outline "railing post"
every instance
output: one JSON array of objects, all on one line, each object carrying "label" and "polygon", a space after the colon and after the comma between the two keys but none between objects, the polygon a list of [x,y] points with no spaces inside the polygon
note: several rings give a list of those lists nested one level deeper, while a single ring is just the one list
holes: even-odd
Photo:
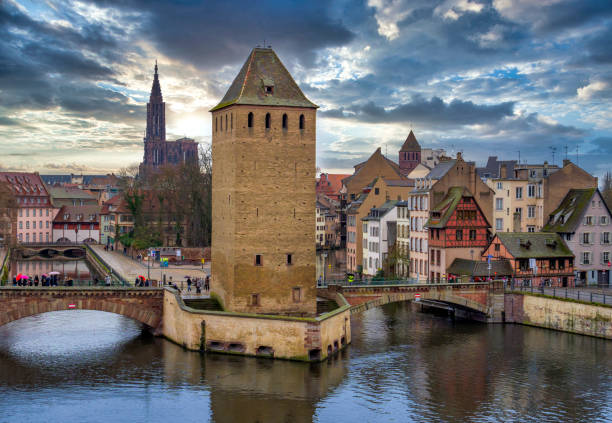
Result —
[{"label": "railing post", "polygon": [[590,301],[592,304],[593,300],[593,293],[591,290],[590,297]]}]

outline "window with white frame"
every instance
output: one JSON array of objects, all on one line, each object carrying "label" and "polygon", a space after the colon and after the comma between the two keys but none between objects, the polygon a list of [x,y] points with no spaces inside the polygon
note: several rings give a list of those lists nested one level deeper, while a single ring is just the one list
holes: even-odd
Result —
[{"label": "window with white frame", "polygon": [[585,219],[585,225],[593,225],[593,216],[586,216]]},{"label": "window with white frame", "polygon": [[536,196],[536,189],[535,185],[531,184],[529,184],[528,187],[528,197],[532,198]]},{"label": "window with white frame", "polygon": [[503,183],[501,182],[497,182],[497,189],[499,190],[503,189]]},{"label": "window with white frame", "polygon": [[608,225],[609,221],[608,216],[600,216],[600,225]]},{"label": "window with white frame", "polygon": [[604,244],[610,244],[610,232],[605,232],[601,233],[601,243]]},{"label": "window with white frame", "polygon": [[602,264],[607,264],[610,260],[610,252],[602,252]]},{"label": "window with white frame", "polygon": [[503,210],[503,198],[496,198],[496,210]]},{"label": "window with white frame", "polygon": [[496,221],[496,230],[499,231],[503,230],[503,219],[499,218],[497,218]]},{"label": "window with white frame", "polygon": [[582,235],[582,243],[586,245],[590,244],[590,239],[591,241],[590,235],[592,235],[588,232],[584,232]]},{"label": "window with white frame", "polygon": [[516,192],[515,190],[516,198],[518,199],[522,199],[523,194],[523,190],[522,187],[516,187]]},{"label": "window with white frame", "polygon": [[583,252],[582,255],[582,264],[587,265],[591,264],[591,253],[589,252]]},{"label": "window with white frame", "polygon": [[528,206],[528,218],[535,218],[536,216],[536,207],[534,206]]},{"label": "window with white frame", "polygon": [[535,226],[530,225],[528,226],[527,227],[527,231],[532,233],[535,232]]}]

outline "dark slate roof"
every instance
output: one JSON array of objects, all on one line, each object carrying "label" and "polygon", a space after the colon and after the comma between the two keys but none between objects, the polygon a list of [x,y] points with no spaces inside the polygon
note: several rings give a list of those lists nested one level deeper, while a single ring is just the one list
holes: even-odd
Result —
[{"label": "dark slate roof", "polygon": [[541,229],[546,232],[573,233],[578,225],[597,189],[593,188],[590,189],[570,189],[567,194],[560,204],[559,207],[550,214],[548,223]]},{"label": "dark slate roof", "polygon": [[460,258],[456,258],[448,268],[446,273],[463,276],[464,275],[480,277],[485,277],[490,275],[503,276],[509,276],[513,274],[512,266],[508,260],[491,260],[491,269],[489,271],[487,262]]},{"label": "dark slate roof", "polygon": [[[399,200],[388,200],[379,207],[372,209],[368,215],[362,219],[362,221],[373,220],[379,220],[387,214],[394,207],[398,204]],[[376,213],[371,213],[374,211]]]},{"label": "dark slate roof", "polygon": [[510,232],[498,232],[496,235],[511,255],[515,258],[540,258],[563,257],[575,257],[564,241],[557,233],[541,232],[535,232],[531,233],[527,232],[518,233]]},{"label": "dark slate roof", "polygon": [[428,174],[426,178],[430,179],[437,180],[441,179],[456,163],[456,159],[452,159],[450,160],[441,162],[436,165]]},{"label": "dark slate roof", "polygon": [[[315,104],[309,101],[305,96],[276,54],[271,48],[254,48],[223,98],[211,111],[217,110],[234,104],[257,105],[302,107],[311,108],[318,108]],[[265,94],[264,86],[273,86],[273,94]]]},{"label": "dark slate roof", "polygon": [[402,187],[412,187],[415,185],[414,180],[410,179],[401,180],[389,179],[385,179],[387,178],[384,179],[385,183],[389,186]]},{"label": "dark slate roof", "polygon": [[402,147],[399,152],[402,152],[421,151],[421,148],[412,130],[411,130]]},{"label": "dark slate roof", "polygon": [[[430,217],[425,226],[431,228],[441,228],[445,227],[449,219],[459,203],[462,197],[474,197],[465,187],[451,187],[445,197],[430,210]],[[435,213],[440,213],[440,218],[435,218],[431,217]]]},{"label": "dark slate roof", "polygon": [[501,166],[505,164],[507,168],[507,172],[506,177],[511,178],[514,174],[514,169],[517,164],[516,160],[499,161],[497,156],[489,156],[487,163],[485,167],[477,167],[476,172],[479,177],[496,178],[501,178]]}]

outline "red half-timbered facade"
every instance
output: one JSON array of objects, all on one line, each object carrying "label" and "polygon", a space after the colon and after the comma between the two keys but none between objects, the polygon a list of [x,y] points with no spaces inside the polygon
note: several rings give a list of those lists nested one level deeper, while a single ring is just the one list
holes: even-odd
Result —
[{"label": "red half-timbered facade", "polygon": [[427,223],[429,234],[429,267],[430,271],[429,280],[438,281],[446,278],[448,268],[456,258],[471,259],[478,258],[490,240],[490,225],[474,197],[465,187],[452,187],[445,198],[430,211],[430,217]]}]

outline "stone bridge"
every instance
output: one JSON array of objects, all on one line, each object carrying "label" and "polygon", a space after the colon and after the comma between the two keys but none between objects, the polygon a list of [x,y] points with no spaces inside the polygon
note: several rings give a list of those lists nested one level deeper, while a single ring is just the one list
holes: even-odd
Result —
[{"label": "stone bridge", "polygon": [[452,308],[468,312],[470,317],[488,322],[503,322],[504,300],[504,293],[503,282],[499,281],[483,283],[420,284],[366,285],[354,285],[348,286],[330,285],[326,288],[318,288],[322,290],[333,291],[341,293],[351,305],[351,313],[354,314],[389,303],[415,300],[415,294],[419,294],[421,302],[433,304],[443,304]]},{"label": "stone bridge", "polygon": [[23,244],[16,248],[15,249],[15,253],[24,259],[35,258],[40,256],[47,257],[66,257],[70,258],[83,257],[86,255],[86,248],[84,244],[54,243],[56,244],[42,243],[39,244],[31,243],[29,244]]},{"label": "stone bridge", "polygon": [[0,326],[22,318],[47,312],[74,309],[103,311],[122,315],[140,322],[151,328],[155,332],[160,330],[163,316],[163,308],[164,290],[160,288],[88,288],[70,287],[52,288],[44,287],[40,288],[2,287],[0,291]]}]

